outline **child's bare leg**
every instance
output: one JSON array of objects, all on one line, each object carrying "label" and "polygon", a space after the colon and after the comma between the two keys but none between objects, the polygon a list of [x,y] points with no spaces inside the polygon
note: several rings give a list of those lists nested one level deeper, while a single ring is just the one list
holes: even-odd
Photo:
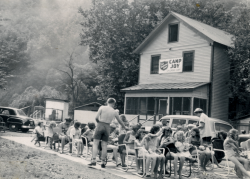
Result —
[{"label": "child's bare leg", "polygon": [[137,173],[141,173],[140,167],[142,166],[142,161],[143,160],[139,159],[137,165]]},{"label": "child's bare leg", "polygon": [[205,172],[206,170],[206,166],[211,157],[211,153],[209,152],[205,152],[205,156],[204,165]]},{"label": "child's bare leg", "polygon": [[238,166],[241,171],[242,171],[245,176],[250,177],[250,175],[244,167],[239,161],[236,157],[233,156],[232,158],[231,156],[229,160],[233,162],[236,166]]},{"label": "child's bare leg", "polygon": [[[154,170],[154,178],[157,178],[157,176],[159,165],[161,161],[159,160],[162,160],[158,157],[154,157],[156,158],[153,158],[152,167],[151,165],[151,170]],[[155,166],[153,169],[153,163],[155,159],[156,163],[155,161]],[[151,171],[151,173],[152,173],[152,172]]]},{"label": "child's bare leg", "polygon": [[80,142],[80,155],[84,154],[83,153],[83,147],[84,147],[82,142]]},{"label": "child's bare leg", "polygon": [[244,164],[244,167],[247,171],[249,167],[249,161],[248,160],[241,157],[240,157],[236,159],[240,160],[238,161]]},{"label": "child's bare leg", "polygon": [[182,175],[182,168],[184,164],[185,158],[184,156],[179,156],[180,160],[179,169],[179,178],[181,179],[182,178],[181,173]]}]

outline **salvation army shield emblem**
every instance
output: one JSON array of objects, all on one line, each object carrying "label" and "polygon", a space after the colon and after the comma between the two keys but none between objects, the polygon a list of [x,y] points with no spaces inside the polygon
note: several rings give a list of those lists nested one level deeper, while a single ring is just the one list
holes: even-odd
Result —
[{"label": "salvation army shield emblem", "polygon": [[160,69],[164,71],[165,70],[168,68],[168,61],[162,61],[164,62],[160,62]]}]

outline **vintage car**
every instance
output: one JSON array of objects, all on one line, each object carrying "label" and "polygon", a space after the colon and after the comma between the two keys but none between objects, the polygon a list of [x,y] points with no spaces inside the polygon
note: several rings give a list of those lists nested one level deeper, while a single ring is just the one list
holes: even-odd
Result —
[{"label": "vintage car", "polygon": [[[177,126],[180,126],[185,127],[189,124],[193,124],[196,125],[199,120],[199,117],[195,116],[185,115],[168,115],[163,117],[159,120],[163,120],[164,119],[169,122],[169,126],[174,130],[176,130]],[[228,132],[231,128],[232,130],[233,126],[227,122],[219,119],[209,117],[211,125],[212,137],[216,137],[216,136],[219,131],[223,131]]]},{"label": "vintage car", "polygon": [[28,129],[33,129],[35,128],[35,124],[33,119],[28,117],[23,111],[23,110],[15,108],[7,107],[0,107],[0,116],[3,121],[6,125],[11,131],[16,131],[20,130],[23,132],[27,132],[30,130]]}]

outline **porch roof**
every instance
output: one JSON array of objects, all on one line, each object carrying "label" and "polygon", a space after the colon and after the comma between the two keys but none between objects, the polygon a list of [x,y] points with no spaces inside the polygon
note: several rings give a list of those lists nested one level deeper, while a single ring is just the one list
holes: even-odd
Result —
[{"label": "porch roof", "polygon": [[166,83],[148,84],[141,84],[129,87],[120,90],[123,92],[133,91],[148,90],[175,90],[190,89],[194,89],[201,86],[208,84],[208,82],[191,82],[187,83]]}]

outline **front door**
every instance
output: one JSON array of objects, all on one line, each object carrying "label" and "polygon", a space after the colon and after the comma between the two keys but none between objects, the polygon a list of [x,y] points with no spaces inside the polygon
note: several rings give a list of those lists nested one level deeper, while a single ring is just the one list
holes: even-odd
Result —
[{"label": "front door", "polygon": [[165,116],[167,113],[167,99],[159,99],[159,110],[158,114],[161,115]]}]

